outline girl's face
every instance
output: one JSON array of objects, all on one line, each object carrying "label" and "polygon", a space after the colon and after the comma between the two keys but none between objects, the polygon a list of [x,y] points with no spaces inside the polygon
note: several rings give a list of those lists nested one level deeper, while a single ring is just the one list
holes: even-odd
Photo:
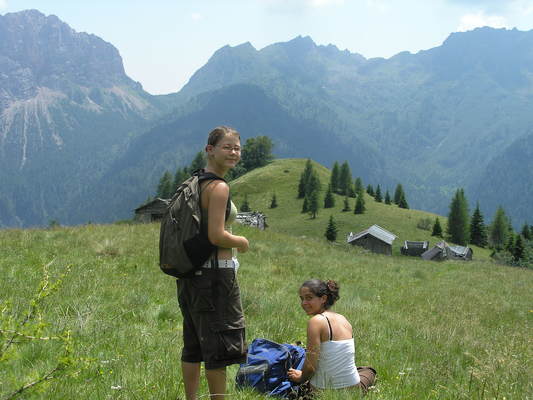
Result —
[{"label": "girl's face", "polygon": [[325,310],[325,304],[327,300],[327,296],[325,295],[319,297],[314,294],[309,288],[305,287],[301,287],[299,291],[299,295],[301,302],[301,306],[304,311],[309,315],[315,315],[320,313]]},{"label": "girl's face", "polygon": [[209,156],[211,156],[213,161],[218,164],[224,169],[234,168],[241,158],[241,153],[240,140],[236,135],[227,134],[215,145],[207,145],[206,149]]}]

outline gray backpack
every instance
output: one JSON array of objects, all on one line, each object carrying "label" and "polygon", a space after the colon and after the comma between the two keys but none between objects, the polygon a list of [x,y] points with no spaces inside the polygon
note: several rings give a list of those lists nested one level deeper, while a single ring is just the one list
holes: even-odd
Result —
[{"label": "gray backpack", "polygon": [[168,202],[168,206],[161,222],[159,247],[160,253],[160,267],[163,272],[177,278],[186,278],[193,277],[196,271],[210,258],[217,248],[207,239],[207,233],[202,231],[200,197],[201,193],[200,182],[207,180],[225,180],[212,173],[207,173],[202,170],[198,170],[178,187],[172,199]]}]

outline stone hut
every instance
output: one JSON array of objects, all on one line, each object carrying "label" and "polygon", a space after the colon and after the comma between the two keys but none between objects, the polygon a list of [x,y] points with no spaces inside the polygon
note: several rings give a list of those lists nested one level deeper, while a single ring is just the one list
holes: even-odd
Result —
[{"label": "stone hut", "polygon": [[169,200],[157,198],[139,207],[134,210],[135,214],[135,218],[137,221],[146,223],[151,222],[160,221],[168,206]]},{"label": "stone hut", "polygon": [[263,213],[254,211],[252,212],[238,212],[236,219],[236,222],[263,230],[268,226],[266,222],[266,217]]},{"label": "stone hut", "polygon": [[401,248],[401,254],[411,256],[419,256],[423,253],[428,250],[429,242],[427,241],[405,241],[403,246]]}]

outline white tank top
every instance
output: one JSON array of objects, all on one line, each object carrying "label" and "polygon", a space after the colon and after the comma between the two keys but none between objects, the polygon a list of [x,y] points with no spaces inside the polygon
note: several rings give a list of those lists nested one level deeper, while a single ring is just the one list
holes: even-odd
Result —
[{"label": "white tank top", "polygon": [[329,388],[338,389],[356,385],[361,381],[355,363],[355,347],[354,338],[343,340],[322,342],[320,346],[320,354],[317,369],[309,382],[314,386],[322,389]]},{"label": "white tank top", "polygon": [[320,348],[320,352],[317,369],[309,382],[315,387],[323,389],[328,388],[339,389],[356,385],[361,381],[355,363],[355,343],[353,338],[335,341],[331,340],[333,336],[329,320],[325,315],[320,314],[325,317],[328,323],[330,340],[325,342],[321,342]]}]

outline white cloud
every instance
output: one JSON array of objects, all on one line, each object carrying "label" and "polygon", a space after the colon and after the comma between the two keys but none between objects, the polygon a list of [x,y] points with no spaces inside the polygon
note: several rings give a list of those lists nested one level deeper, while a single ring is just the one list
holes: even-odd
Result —
[{"label": "white cloud", "polygon": [[379,11],[380,12],[385,12],[389,10],[389,5],[383,0],[366,0],[366,5],[367,3],[368,8]]},{"label": "white cloud", "polygon": [[0,10],[8,8],[7,7],[7,0],[0,0]]},{"label": "white cloud", "polygon": [[343,5],[345,1],[343,0],[308,0],[308,3],[313,7],[319,7],[335,5]]},{"label": "white cloud", "polygon": [[199,13],[195,13],[197,12],[191,14],[191,16],[192,20],[197,21],[201,20],[202,19],[202,15]]},{"label": "white cloud", "polygon": [[486,15],[482,12],[479,12],[475,14],[467,14],[462,16],[457,31],[467,31],[479,27],[487,26],[495,28],[502,28],[507,26],[507,22],[505,17],[496,15]]}]

